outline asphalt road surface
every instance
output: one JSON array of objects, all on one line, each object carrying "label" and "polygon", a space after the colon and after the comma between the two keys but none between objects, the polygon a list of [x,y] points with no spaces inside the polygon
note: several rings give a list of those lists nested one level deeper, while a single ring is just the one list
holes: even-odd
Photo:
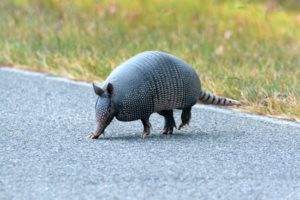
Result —
[{"label": "asphalt road surface", "polygon": [[[96,98],[90,84],[66,80],[48,75],[3,68],[0,71],[0,199],[137,199],[173,199],[233,199],[286,199],[295,200],[300,199],[300,124],[298,123],[246,114],[231,110],[208,106],[195,106],[192,112],[192,120],[189,127],[175,132],[171,137],[159,134],[163,124],[163,117],[154,114],[151,119],[153,134],[144,140],[139,137],[143,129],[141,122],[119,122],[115,119],[108,128],[104,139],[94,140],[85,138],[94,128],[94,107]],[[180,111],[175,112],[177,124],[179,124]]]}]

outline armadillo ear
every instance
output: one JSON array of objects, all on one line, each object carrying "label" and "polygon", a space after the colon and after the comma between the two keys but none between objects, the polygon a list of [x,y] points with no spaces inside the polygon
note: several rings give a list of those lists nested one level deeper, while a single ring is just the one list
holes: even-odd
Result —
[{"label": "armadillo ear", "polygon": [[104,93],[104,91],[101,87],[97,86],[94,82],[93,84],[94,92],[98,95],[100,95]]},{"label": "armadillo ear", "polygon": [[112,84],[110,83],[108,83],[107,87],[107,91],[110,96],[112,96],[114,91],[113,92],[114,89]]}]

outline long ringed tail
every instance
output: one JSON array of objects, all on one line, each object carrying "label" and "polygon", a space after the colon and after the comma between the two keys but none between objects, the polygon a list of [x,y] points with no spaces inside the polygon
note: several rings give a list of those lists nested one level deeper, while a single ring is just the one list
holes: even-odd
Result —
[{"label": "long ringed tail", "polygon": [[242,104],[238,101],[224,97],[215,95],[211,93],[204,90],[202,90],[200,96],[198,100],[202,103],[207,104],[211,104],[216,105],[227,106],[240,105]]}]

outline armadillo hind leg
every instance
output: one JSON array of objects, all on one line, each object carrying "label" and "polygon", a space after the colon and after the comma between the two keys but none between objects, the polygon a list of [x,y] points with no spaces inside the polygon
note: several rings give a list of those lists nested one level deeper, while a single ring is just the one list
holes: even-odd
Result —
[{"label": "armadillo hind leg", "polygon": [[144,127],[144,130],[141,136],[142,140],[143,139],[150,134],[150,131],[151,125],[149,121],[149,117],[141,119],[142,122]]},{"label": "armadillo hind leg", "polygon": [[182,123],[180,125],[178,129],[180,130],[181,128],[188,124],[189,124],[189,122],[191,118],[191,110],[192,106],[184,108],[183,109],[181,116]]},{"label": "armadillo hind leg", "polygon": [[173,115],[173,110],[164,110],[157,113],[163,116],[164,116],[165,120],[165,124],[163,130],[160,132],[163,134],[172,134],[173,132],[173,128],[175,127],[176,129],[176,125]]}]

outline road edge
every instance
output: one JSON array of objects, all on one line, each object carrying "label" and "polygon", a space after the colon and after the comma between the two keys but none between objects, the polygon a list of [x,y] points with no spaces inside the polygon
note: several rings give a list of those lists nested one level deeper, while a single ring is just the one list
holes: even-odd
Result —
[{"label": "road edge", "polygon": [[[213,112],[228,115],[232,115],[236,116],[264,122],[277,124],[280,125],[287,125],[295,127],[300,127],[300,123],[296,121],[292,121],[285,119],[280,119],[268,116],[264,116],[258,115],[254,113],[248,113],[237,110],[215,106],[209,105],[204,105],[198,104],[194,106],[194,108],[199,109],[210,112]],[[81,86],[92,88],[92,87],[91,83],[80,81],[73,80],[61,77],[56,76],[48,73],[38,72],[36,72],[20,69],[8,67],[2,67],[1,65],[0,70],[2,71],[6,71],[21,74],[28,76],[36,76],[46,78],[46,79],[55,81],[68,83],[76,85]]]}]

